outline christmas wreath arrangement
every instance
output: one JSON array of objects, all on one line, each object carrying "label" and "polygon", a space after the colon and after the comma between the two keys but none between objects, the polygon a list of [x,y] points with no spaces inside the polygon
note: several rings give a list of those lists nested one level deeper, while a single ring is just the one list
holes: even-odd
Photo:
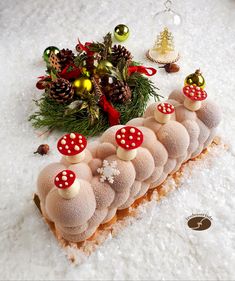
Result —
[{"label": "christmas wreath arrangement", "polygon": [[39,77],[36,87],[44,91],[40,99],[35,101],[38,109],[29,119],[35,128],[39,128],[46,127],[50,130],[57,129],[68,132],[78,132],[86,136],[94,136],[104,131],[110,126],[121,123],[123,124],[136,117],[142,116],[150,96],[158,100],[160,96],[156,93],[156,88],[153,84],[146,76],[153,76],[157,71],[153,68],[145,67],[133,61],[131,53],[123,46],[119,45],[113,45],[111,34],[109,32],[104,38],[103,42],[88,42],[83,44],[79,41],[76,47],[77,54],[68,49],[64,49],[60,50],[55,47],[48,47],[44,52],[43,57],[47,65],[46,75]]}]

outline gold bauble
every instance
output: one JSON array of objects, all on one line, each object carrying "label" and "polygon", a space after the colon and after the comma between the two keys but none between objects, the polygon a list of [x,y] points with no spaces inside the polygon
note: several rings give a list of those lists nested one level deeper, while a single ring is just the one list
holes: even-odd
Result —
[{"label": "gold bauble", "polygon": [[111,72],[111,70],[113,67],[112,63],[106,60],[101,60],[98,65],[96,69],[96,73],[100,75],[104,75]]},{"label": "gold bauble", "polygon": [[195,85],[203,89],[205,88],[205,81],[204,77],[203,77],[201,72],[200,69],[198,69],[195,71],[196,72],[189,75],[185,78],[185,83],[183,84],[188,85]]},{"label": "gold bauble", "polygon": [[84,93],[85,92],[90,92],[92,89],[92,83],[90,79],[86,77],[81,77],[77,79],[76,79],[73,84],[73,85],[75,89],[76,94],[79,95]]},{"label": "gold bauble", "polygon": [[126,25],[122,24],[120,24],[116,26],[114,30],[114,36],[116,39],[117,40],[121,42],[126,40],[129,36],[129,29]]}]

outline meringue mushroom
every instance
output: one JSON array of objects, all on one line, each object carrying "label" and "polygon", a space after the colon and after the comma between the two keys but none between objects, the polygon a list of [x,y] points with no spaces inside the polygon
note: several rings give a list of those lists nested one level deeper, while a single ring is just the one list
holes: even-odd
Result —
[{"label": "meringue mushroom", "polygon": [[64,155],[67,161],[74,164],[77,163],[81,162],[85,157],[84,149],[85,149],[87,145],[87,141],[85,137],[83,135],[76,133],[69,133],[71,134],[67,134],[60,138],[57,144],[57,147],[60,153]]},{"label": "meringue mushroom", "polygon": [[80,184],[78,180],[77,181],[76,176],[74,172],[70,170],[64,170],[57,174],[54,180],[54,183],[55,185],[58,189],[59,194],[64,198],[66,199],[70,199],[74,197],[78,194],[80,188]]},{"label": "meringue mushroom", "polygon": [[185,96],[184,105],[188,110],[192,111],[196,111],[200,109],[201,105],[201,101],[205,100],[207,98],[207,94],[204,90],[199,87],[195,85],[188,85],[183,88],[183,92]]},{"label": "meringue mushroom", "polygon": [[171,118],[171,114],[174,113],[175,110],[173,105],[169,103],[161,103],[157,105],[154,112],[154,116],[156,121],[163,124],[167,123],[170,119]]},{"label": "meringue mushroom", "polygon": [[135,158],[137,154],[137,148],[140,147],[143,141],[143,135],[141,131],[135,127],[131,126],[125,126],[117,131],[115,136],[117,144],[118,144],[117,155],[120,159],[125,161],[129,161]]}]

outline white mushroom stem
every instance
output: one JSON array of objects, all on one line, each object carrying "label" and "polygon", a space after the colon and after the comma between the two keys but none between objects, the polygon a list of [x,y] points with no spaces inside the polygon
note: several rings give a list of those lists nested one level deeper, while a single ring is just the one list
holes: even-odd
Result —
[{"label": "white mushroom stem", "polygon": [[185,97],[184,104],[184,105],[188,110],[192,111],[196,111],[200,109],[201,107],[201,101],[196,101],[192,100],[187,97]]},{"label": "white mushroom stem", "polygon": [[136,157],[137,153],[137,149],[133,149],[129,150],[123,149],[123,148],[119,146],[117,149],[117,154],[118,158],[122,159],[120,160],[128,161],[132,160]]},{"label": "white mushroom stem", "polygon": [[83,151],[75,155],[71,156],[67,156],[65,157],[68,162],[74,164],[78,163],[84,160],[85,156],[85,151]]},{"label": "white mushroom stem", "polygon": [[74,182],[69,188],[61,189],[58,188],[59,195],[63,197],[65,199],[71,199],[75,197],[78,193],[80,189],[80,184],[78,180],[76,178]]},{"label": "white mushroom stem", "polygon": [[162,124],[166,123],[170,120],[171,116],[171,114],[165,114],[161,112],[157,109],[154,111],[154,115],[155,119],[158,123],[162,123]]}]

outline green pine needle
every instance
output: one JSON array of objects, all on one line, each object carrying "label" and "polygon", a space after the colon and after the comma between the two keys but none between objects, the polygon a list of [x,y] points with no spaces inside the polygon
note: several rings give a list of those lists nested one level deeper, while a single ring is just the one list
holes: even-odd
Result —
[{"label": "green pine needle", "polygon": [[[33,114],[29,118],[35,128],[40,128],[45,127],[50,130],[57,129],[64,132],[78,132],[88,137],[97,135],[109,128],[108,118],[107,114],[100,109],[99,119],[96,119],[95,122],[91,123],[91,117],[86,109],[78,109],[69,114],[66,115],[67,106],[60,104],[53,100],[45,94],[44,94],[40,100],[35,102],[38,107],[38,111]],[[112,104],[121,114],[121,124],[125,124],[131,119],[142,116],[146,108],[149,97],[152,96],[155,100],[159,100],[160,96],[154,91],[157,89],[149,79],[138,73],[134,73],[128,83],[130,85],[132,92],[132,100],[123,104]]]}]

